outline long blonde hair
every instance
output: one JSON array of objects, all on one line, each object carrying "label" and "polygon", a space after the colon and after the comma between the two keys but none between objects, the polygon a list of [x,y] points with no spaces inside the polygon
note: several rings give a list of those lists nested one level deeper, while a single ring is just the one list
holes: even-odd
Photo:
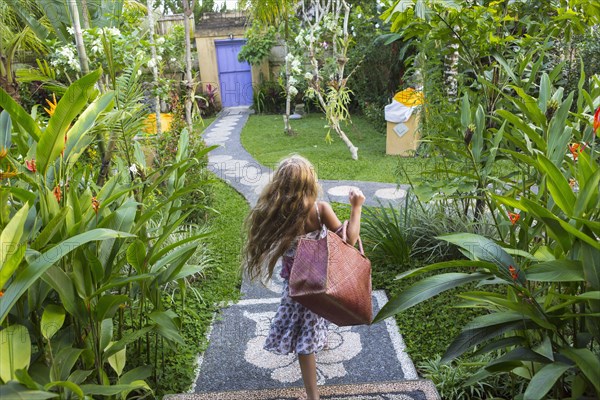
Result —
[{"label": "long blonde hair", "polygon": [[271,277],[278,258],[283,255],[297,236],[303,233],[308,215],[318,196],[320,188],[313,165],[306,158],[294,155],[281,161],[271,180],[263,190],[256,205],[252,210],[246,220],[248,235],[246,246],[244,250],[244,263],[247,274],[253,280],[259,278],[263,280]]}]

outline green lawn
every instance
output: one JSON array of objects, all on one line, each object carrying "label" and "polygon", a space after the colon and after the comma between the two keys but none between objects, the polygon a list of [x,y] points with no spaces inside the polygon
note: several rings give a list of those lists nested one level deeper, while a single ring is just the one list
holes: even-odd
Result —
[{"label": "green lawn", "polygon": [[355,161],[351,158],[350,153],[345,145],[335,132],[331,131],[332,144],[328,144],[325,138],[328,130],[324,114],[316,113],[304,116],[301,120],[291,120],[292,128],[298,133],[294,136],[288,136],[283,131],[283,120],[281,115],[252,115],[243,129],[241,139],[243,146],[262,164],[272,167],[283,158],[294,152],[306,157],[315,165],[319,178],[335,180],[354,180],[407,183],[406,179],[399,179],[397,172],[401,166],[412,176],[421,173],[428,159],[385,155],[386,137],[377,131],[365,120],[359,116],[353,117],[353,124],[346,124],[343,128],[350,139],[358,149],[359,160]]}]

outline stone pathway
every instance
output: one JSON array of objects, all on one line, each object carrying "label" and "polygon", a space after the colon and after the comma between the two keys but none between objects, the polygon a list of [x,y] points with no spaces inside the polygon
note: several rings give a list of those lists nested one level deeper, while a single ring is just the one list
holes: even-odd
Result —
[{"label": "stone pathway", "polygon": [[[213,325],[209,347],[199,359],[199,373],[192,394],[170,396],[171,399],[291,399],[301,393],[302,381],[295,355],[281,356],[270,353],[262,349],[272,319],[279,303],[282,282],[277,271],[268,287],[244,281],[242,285],[242,300],[224,309]],[[439,398],[432,383],[418,378],[414,365],[406,353],[404,344],[393,317],[383,322],[369,326],[345,327],[330,326],[328,349],[317,354],[318,383],[327,387],[323,398],[338,399],[402,400]],[[249,109],[242,107],[226,109],[204,132],[206,144],[220,146],[209,154],[208,168],[242,194],[251,205],[255,204],[263,187],[270,177],[272,170],[258,163],[241,145],[240,133],[248,118]],[[406,188],[384,183],[321,180],[324,196],[330,201],[347,202],[348,191],[353,187],[358,187],[366,194],[368,205],[377,205],[379,201],[401,201],[406,195]],[[373,304],[377,312],[387,301],[384,291],[376,291],[373,295]],[[334,385],[347,385],[339,389]]]}]

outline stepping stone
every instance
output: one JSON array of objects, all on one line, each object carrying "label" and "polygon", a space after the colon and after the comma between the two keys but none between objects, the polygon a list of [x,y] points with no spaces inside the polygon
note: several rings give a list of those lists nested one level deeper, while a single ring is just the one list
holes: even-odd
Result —
[{"label": "stepping stone", "polygon": [[359,188],[355,186],[349,186],[343,185],[345,186],[336,186],[327,190],[327,193],[333,196],[343,196],[347,197],[349,194],[351,190],[359,190]]},{"label": "stepping stone", "polygon": [[380,198],[383,199],[392,200],[405,198],[407,194],[407,191],[403,189],[398,189],[391,188],[387,189],[380,189],[375,192],[375,196]]}]

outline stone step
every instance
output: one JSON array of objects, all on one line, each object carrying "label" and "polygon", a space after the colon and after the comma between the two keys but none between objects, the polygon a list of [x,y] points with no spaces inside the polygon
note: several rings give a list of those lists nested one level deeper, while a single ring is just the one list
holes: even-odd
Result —
[{"label": "stone step", "polygon": [[[320,387],[320,395],[322,400],[436,400],[440,399],[432,381],[418,379],[420,380],[411,380],[362,384],[333,385]],[[212,392],[188,394],[166,395],[164,399],[173,400],[294,400],[306,396],[303,387],[287,387],[286,388],[255,390]]]}]

